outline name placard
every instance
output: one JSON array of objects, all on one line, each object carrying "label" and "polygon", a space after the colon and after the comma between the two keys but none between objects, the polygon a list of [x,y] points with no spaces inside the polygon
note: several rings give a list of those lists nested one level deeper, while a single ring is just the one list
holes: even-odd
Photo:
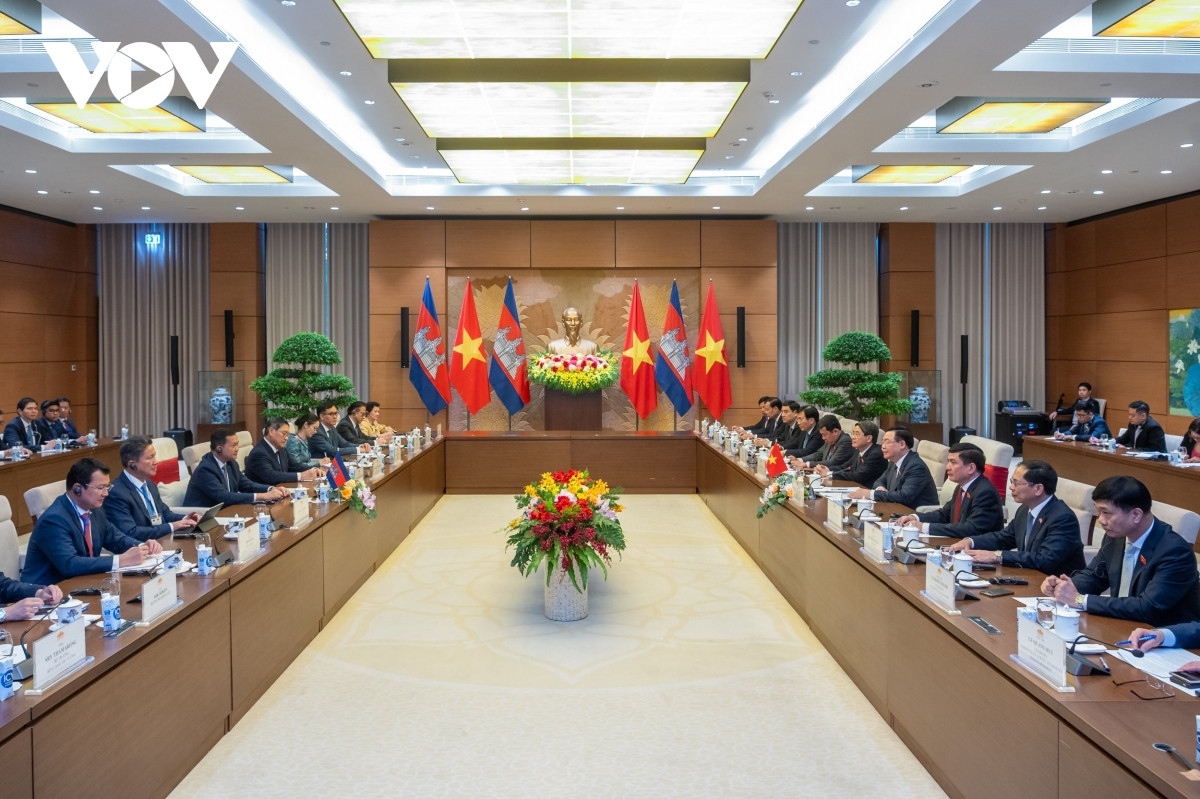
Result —
[{"label": "name placard", "polygon": [[261,546],[257,521],[246,525],[238,534],[237,538],[238,556],[236,562],[243,563],[251,559],[259,554]]},{"label": "name placard", "polygon": [[82,617],[39,639],[32,644],[32,657],[34,661],[34,691],[40,692],[63,677],[86,663],[85,631],[86,623]]},{"label": "name placard", "polygon": [[1074,688],[1066,684],[1066,640],[1055,633],[1044,629],[1033,620],[1018,615],[1018,650],[1012,659],[1046,682],[1058,692],[1073,692]]},{"label": "name placard", "polygon": [[882,564],[886,562],[884,551],[884,535],[882,530],[877,524],[871,523],[865,523],[863,530],[863,553],[876,562]]},{"label": "name placard", "polygon": [[835,532],[844,532],[843,528],[845,513],[845,509],[839,500],[827,496],[826,501],[827,518],[826,519],[826,526],[833,528]]},{"label": "name placard", "polygon": [[926,587],[922,594],[930,601],[949,614],[954,615],[960,615],[961,611],[956,608],[956,585],[953,571],[933,564],[926,564]]},{"label": "name placard", "polygon": [[298,527],[310,518],[310,510],[309,501],[306,495],[303,499],[292,501],[293,522],[291,526]]},{"label": "name placard", "polygon": [[142,623],[150,623],[157,619],[177,605],[178,601],[176,587],[176,571],[168,570],[162,574],[152,578],[142,584]]}]

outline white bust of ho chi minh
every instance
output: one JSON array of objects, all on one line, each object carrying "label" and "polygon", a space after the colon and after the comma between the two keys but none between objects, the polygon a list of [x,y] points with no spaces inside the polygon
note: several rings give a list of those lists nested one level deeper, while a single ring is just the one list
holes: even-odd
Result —
[{"label": "white bust of ho chi minh", "polygon": [[580,332],[583,321],[582,316],[576,307],[568,307],[563,312],[561,319],[565,332],[565,338],[554,339],[549,343],[547,348],[549,352],[557,354],[595,354],[598,350],[597,344],[593,341],[580,338]]}]

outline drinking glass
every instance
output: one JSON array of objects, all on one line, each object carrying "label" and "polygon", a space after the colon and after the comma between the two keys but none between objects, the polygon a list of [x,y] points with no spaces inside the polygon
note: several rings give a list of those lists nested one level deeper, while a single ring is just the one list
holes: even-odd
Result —
[{"label": "drinking glass", "polygon": [[1100,446],[1102,450],[1107,450],[1110,438],[1109,434],[1105,433],[1099,436]]},{"label": "drinking glass", "polygon": [[1054,628],[1056,619],[1056,600],[1052,598],[1039,598],[1036,605],[1037,615],[1037,622],[1044,630],[1051,630]]},{"label": "drinking glass", "polygon": [[943,568],[953,571],[953,560],[954,552],[950,545],[941,545],[939,548],[941,560],[941,564]]}]

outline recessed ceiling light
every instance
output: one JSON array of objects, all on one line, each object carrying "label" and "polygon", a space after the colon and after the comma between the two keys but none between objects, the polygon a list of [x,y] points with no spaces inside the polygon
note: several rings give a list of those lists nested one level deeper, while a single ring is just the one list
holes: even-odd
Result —
[{"label": "recessed ceiling light", "polygon": [[435,210],[435,207],[433,206],[426,206],[424,210],[431,211]]},{"label": "recessed ceiling light", "polygon": [[798,77],[803,76],[804,73],[801,71],[793,71],[789,74],[794,77]]},{"label": "recessed ceiling light", "polygon": [[98,190],[89,190],[89,193],[92,194],[98,194],[101,192]]},{"label": "recessed ceiling light", "polygon": [[151,207],[149,206],[141,206],[141,210],[146,211],[151,210]]},{"label": "recessed ceiling light", "polygon": [[721,206],[712,206],[712,210],[720,210],[721,208]]},{"label": "recessed ceiling light", "polygon": [[845,6],[850,7],[855,7],[860,4],[860,0],[846,0]]},{"label": "recessed ceiling light", "polygon": [[369,100],[364,100],[365,105],[374,105],[376,101],[367,99]]},{"label": "recessed ceiling light", "polygon": [[780,100],[777,98],[771,97],[773,98],[768,99],[768,103],[771,104],[779,104]]},{"label": "recessed ceiling light", "polygon": [[100,206],[93,206],[93,210],[97,211],[101,211],[104,209]]},{"label": "recessed ceiling light", "polygon": [[995,211],[999,211],[1002,210],[1002,206],[996,206],[991,210]]},{"label": "recessed ceiling light", "polygon": [[37,194],[44,195],[48,194],[48,190],[37,190]]},{"label": "recessed ceiling light", "polygon": [[905,211],[909,210],[909,207],[907,206],[902,206],[898,209],[901,211]]},{"label": "recessed ceiling light", "polygon": [[525,207],[521,207],[520,209],[522,212],[526,212],[530,210],[528,206],[523,206]]},{"label": "recessed ceiling light", "polygon": [[337,211],[341,209],[337,206],[331,206],[330,209],[332,211]]},{"label": "recessed ceiling light", "polygon": [[339,74],[344,77],[348,77],[352,76],[352,72],[347,70],[342,70]]},{"label": "recessed ceiling light", "polygon": [[617,205],[616,210],[625,210],[625,207],[623,206],[618,206]]},{"label": "recessed ceiling light", "polygon": [[1112,174],[1113,170],[1109,169],[1103,169],[1105,170],[1101,170],[1101,174]]},{"label": "recessed ceiling light", "polygon": [[1173,173],[1173,170],[1166,170],[1162,170],[1161,169],[1160,174],[1168,175]]},{"label": "recessed ceiling light", "polygon": [[1039,211],[1043,211],[1047,209],[1047,207],[1045,206],[1040,206],[1036,209]]},{"label": "recessed ceiling light", "polygon": [[807,211],[813,211],[815,207],[811,206],[806,206],[805,209]]},{"label": "recessed ceiling light", "polygon": [[1193,143],[1184,143],[1179,146],[1182,148],[1189,148],[1193,147]]},{"label": "recessed ceiling light", "polygon": [[234,210],[241,211],[245,210],[243,206],[236,206]]},{"label": "recessed ceiling light", "polygon": [[1048,194],[1052,193],[1052,191],[1048,189],[1046,190],[1041,190],[1040,194]]},{"label": "recessed ceiling light", "polygon": [[1104,190],[1094,190],[1092,193],[1095,195],[1100,195],[1104,194]]},{"label": "recessed ceiling light", "polygon": [[403,137],[397,137],[396,136],[395,141],[400,142],[405,142],[407,138]]},{"label": "recessed ceiling light", "polygon": [[293,7],[297,4],[295,0],[280,0],[282,6],[287,7]]},{"label": "recessed ceiling light", "polygon": [[726,155],[725,158],[725,160],[731,160],[735,157],[731,155]]},{"label": "recessed ceiling light", "polygon": [[37,170],[33,169],[27,169],[24,171],[28,174],[37,174]]},{"label": "recessed ceiling light", "polygon": [[739,137],[738,140],[738,142],[747,142],[748,140],[748,138],[744,137]]}]

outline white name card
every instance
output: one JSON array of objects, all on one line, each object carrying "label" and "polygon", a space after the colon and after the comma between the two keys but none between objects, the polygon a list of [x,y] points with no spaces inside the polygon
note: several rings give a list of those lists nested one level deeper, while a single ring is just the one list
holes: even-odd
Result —
[{"label": "white name card", "polygon": [[1059,692],[1072,692],[1074,688],[1066,684],[1066,653],[1067,641],[1053,632],[1045,630],[1034,621],[1018,616],[1018,645],[1015,660],[1037,676],[1044,680]]},{"label": "white name card", "polygon": [[39,639],[32,644],[32,656],[34,660],[34,689],[40,691],[47,687],[85,663],[87,659],[85,643],[85,633],[86,623],[82,617]]},{"label": "white name card", "polygon": [[958,615],[962,613],[956,607],[956,585],[953,571],[939,566],[926,563],[926,587],[923,593],[925,597],[945,611],[953,615]]},{"label": "white name card", "polygon": [[839,501],[830,497],[826,497],[826,503],[827,517],[826,522],[827,526],[833,527],[838,532],[843,532],[844,517],[845,509]]},{"label": "white name card", "polygon": [[157,619],[176,606],[178,600],[176,588],[176,571],[168,570],[163,573],[144,582],[142,586],[142,623],[149,623]]},{"label": "white name card", "polygon": [[867,556],[878,563],[886,563],[884,551],[884,535],[882,529],[876,524],[868,523],[864,525],[863,534],[863,539],[864,543],[863,550]]},{"label": "white name card", "polygon": [[236,562],[243,563],[253,558],[260,552],[261,546],[257,521],[246,525],[238,534],[237,538],[238,556]]},{"label": "white name card", "polygon": [[292,505],[293,511],[293,527],[298,527],[310,518],[310,506],[308,497],[306,495],[303,499],[293,501]]}]

